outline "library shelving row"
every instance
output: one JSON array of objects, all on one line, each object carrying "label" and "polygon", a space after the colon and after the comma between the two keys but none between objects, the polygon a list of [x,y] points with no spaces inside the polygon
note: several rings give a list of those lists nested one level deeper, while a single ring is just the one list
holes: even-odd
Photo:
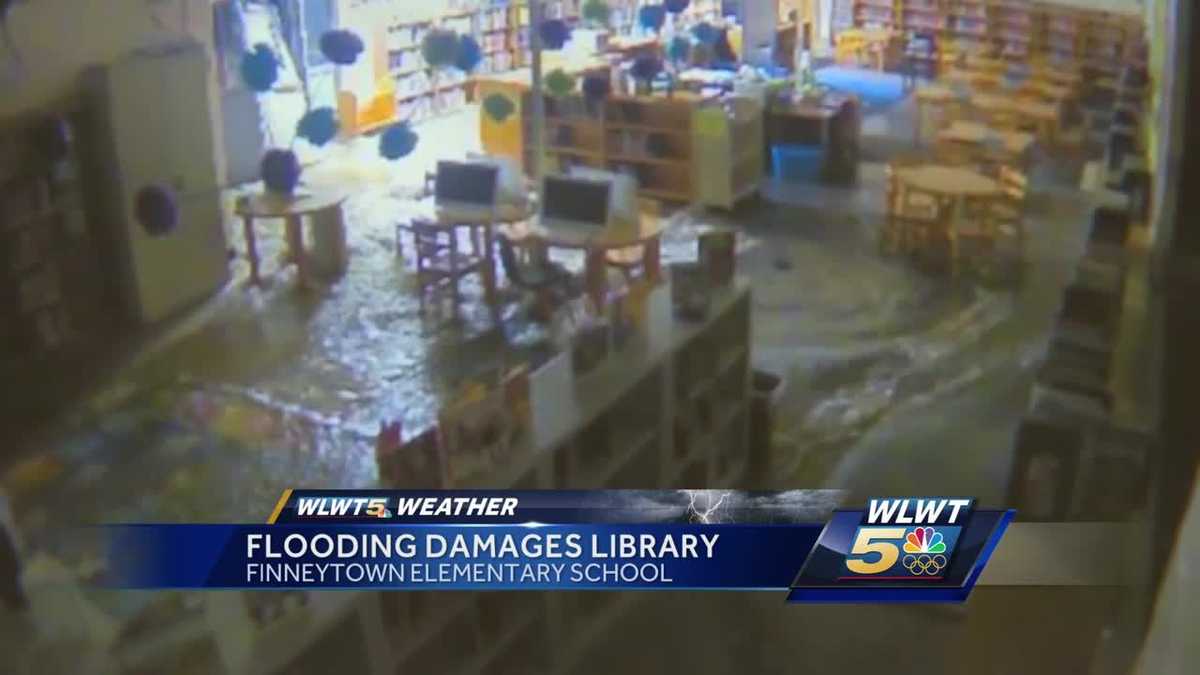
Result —
[{"label": "library shelving row", "polygon": [[[422,41],[429,30],[444,29],[476,38],[484,57],[475,74],[487,76],[527,67],[530,60],[530,10],[527,3],[516,0],[437,0],[416,6],[409,0],[339,0],[338,24],[365,36],[368,54],[358,64],[344,69],[339,99],[347,129],[356,134],[399,120],[417,121],[455,108],[468,100],[472,79],[451,68],[435,73],[427,67],[421,52]],[[638,1],[634,0],[609,0],[609,29],[619,35],[636,31]],[[584,27],[583,0],[549,0],[542,4],[546,19],[562,19],[571,27]],[[712,6],[708,11],[719,13],[719,1],[699,4]]]},{"label": "library shelving row", "polygon": [[886,29],[935,37],[939,52],[928,57],[932,60],[944,62],[961,52],[983,52],[1017,62],[1044,60],[1061,60],[1100,65],[1114,62],[1128,55],[1141,39],[1142,30],[1140,16],[1023,0],[853,0],[854,24],[859,28]]}]

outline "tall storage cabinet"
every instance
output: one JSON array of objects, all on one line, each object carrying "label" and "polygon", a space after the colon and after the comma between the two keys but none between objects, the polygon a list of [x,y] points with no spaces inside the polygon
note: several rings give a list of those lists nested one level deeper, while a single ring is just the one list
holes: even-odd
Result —
[{"label": "tall storage cabinet", "polygon": [[[186,43],[138,52],[89,74],[90,101],[101,145],[96,159],[102,180],[95,193],[102,210],[100,229],[108,234],[123,299],[131,317],[139,323],[154,323],[216,292],[228,279],[227,243],[223,229],[209,83],[209,58],[200,44]],[[179,218],[173,230],[160,235],[150,235],[135,216],[138,191],[155,184],[174,192]]]}]

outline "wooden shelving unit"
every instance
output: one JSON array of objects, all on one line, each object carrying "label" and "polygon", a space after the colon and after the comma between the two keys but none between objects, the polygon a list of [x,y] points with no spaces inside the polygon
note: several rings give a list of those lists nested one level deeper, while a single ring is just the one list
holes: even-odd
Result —
[{"label": "wooden shelving unit", "polygon": [[[504,468],[467,481],[460,487],[505,489],[656,488],[743,488],[747,471],[750,388],[750,290],[745,281],[715,292],[707,319],[689,323],[674,317],[669,285],[650,290],[638,338],[589,373],[574,375],[568,353],[556,358],[531,376],[532,423],[527,444],[505,460]],[[265,628],[249,616],[250,598],[272,598],[272,593],[221,593],[205,595],[208,632],[218,645],[226,673],[324,673],[325,664],[306,663],[318,653],[352,655],[356,662],[339,664],[356,672],[384,675],[415,672],[500,673],[569,672],[599,644],[608,629],[640,596],[630,593],[566,592],[560,593],[344,592],[311,594],[298,608],[275,615]]]},{"label": "wooden shelving unit", "polygon": [[39,150],[37,139],[46,137],[45,126],[52,123],[51,118],[28,118],[11,122],[0,133],[0,149],[5,159],[0,164],[0,295],[0,371],[11,377],[14,370],[33,367],[52,362],[71,352],[78,336],[94,332],[102,321],[106,285],[101,270],[101,261],[87,221],[84,188],[80,181],[80,159],[72,146],[67,157],[52,163]]},{"label": "wooden shelving unit", "polygon": [[[762,117],[732,104],[737,98],[725,102],[687,92],[677,92],[671,96],[614,95],[601,106],[589,106],[578,96],[546,100],[546,166],[552,171],[567,172],[573,165],[604,169],[636,176],[641,195],[676,202],[695,202],[728,207],[757,189],[762,176]],[[530,167],[532,148],[525,144],[523,151],[525,166]],[[523,138],[531,134],[531,120],[525,114]],[[527,94],[521,108],[531,110]],[[759,138],[758,143],[748,143],[747,138]]]}]

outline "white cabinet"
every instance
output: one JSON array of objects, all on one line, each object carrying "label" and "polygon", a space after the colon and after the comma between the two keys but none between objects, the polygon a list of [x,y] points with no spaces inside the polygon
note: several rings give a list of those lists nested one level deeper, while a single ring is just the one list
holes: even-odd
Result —
[{"label": "white cabinet", "polygon": [[[93,73],[91,90],[99,137],[104,141],[100,158],[105,184],[98,189],[105,207],[99,225],[112,237],[124,301],[132,318],[142,323],[152,323],[168,317],[216,292],[228,280],[227,245],[223,229],[209,83],[209,58],[198,44],[183,44],[130,55]],[[174,191],[179,217],[175,229],[164,235],[151,237],[137,220],[135,208],[138,191],[149,185],[160,185]]]}]

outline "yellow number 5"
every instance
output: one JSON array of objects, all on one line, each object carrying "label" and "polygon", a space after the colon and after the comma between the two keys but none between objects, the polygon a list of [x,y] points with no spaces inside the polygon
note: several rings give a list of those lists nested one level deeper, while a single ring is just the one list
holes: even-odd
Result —
[{"label": "yellow number 5", "polygon": [[898,545],[881,540],[890,540],[895,541],[903,539],[906,528],[862,528],[858,532],[850,554],[856,556],[867,556],[873,553],[879,556],[874,562],[869,562],[861,558],[857,559],[846,559],[846,567],[855,574],[870,575],[885,572],[895,564],[899,557],[899,550]]}]

